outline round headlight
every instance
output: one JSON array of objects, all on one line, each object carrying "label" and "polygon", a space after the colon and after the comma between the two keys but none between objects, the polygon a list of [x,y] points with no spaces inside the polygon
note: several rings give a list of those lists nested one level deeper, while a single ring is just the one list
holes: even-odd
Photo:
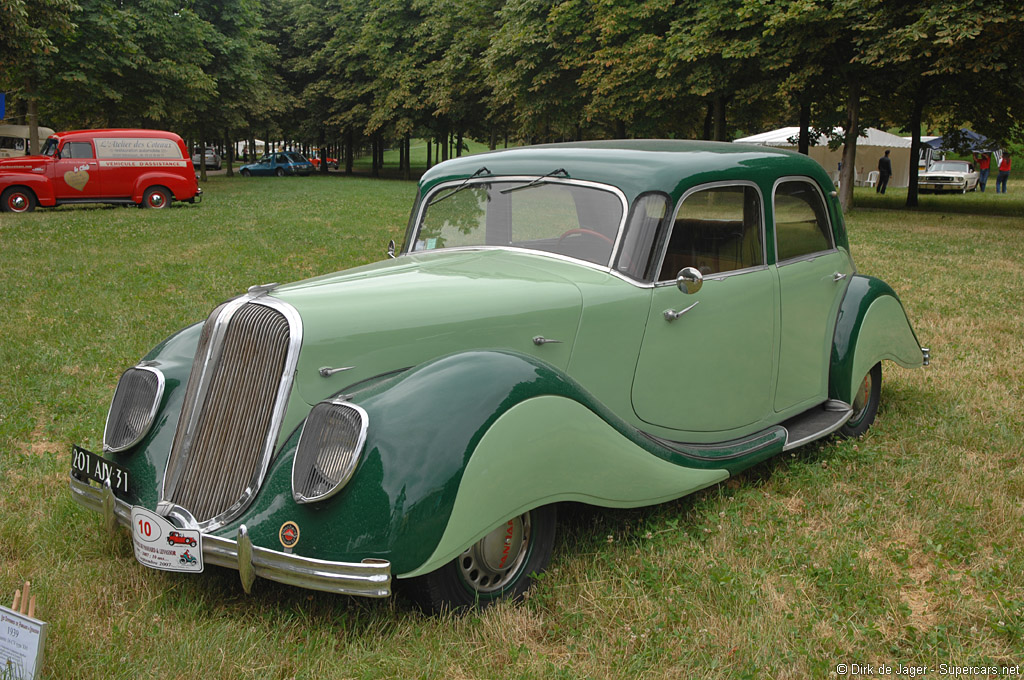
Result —
[{"label": "round headlight", "polygon": [[299,439],[293,464],[292,477],[293,498],[300,503],[307,503],[326,499],[338,492],[352,476],[366,440],[368,421],[367,413],[359,406],[340,400],[320,402],[311,410]]}]

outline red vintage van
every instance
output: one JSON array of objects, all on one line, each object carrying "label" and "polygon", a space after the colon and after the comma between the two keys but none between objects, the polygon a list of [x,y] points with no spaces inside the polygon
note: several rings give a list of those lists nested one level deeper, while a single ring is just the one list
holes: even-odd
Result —
[{"label": "red vintage van", "polygon": [[200,201],[202,193],[181,137],[171,132],[140,129],[110,129],[63,132],[49,136],[40,155],[0,159],[0,210],[7,212],[30,212],[38,205],[49,207],[65,204],[82,203],[132,204],[149,208],[166,208],[175,200],[193,203]]}]

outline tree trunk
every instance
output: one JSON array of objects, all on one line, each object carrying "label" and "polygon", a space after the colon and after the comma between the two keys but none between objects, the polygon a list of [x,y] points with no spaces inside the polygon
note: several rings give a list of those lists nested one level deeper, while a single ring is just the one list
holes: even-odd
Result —
[{"label": "tree trunk", "polygon": [[428,134],[426,141],[426,169],[431,169],[433,162],[432,160],[433,144],[432,140]]},{"label": "tree trunk", "polygon": [[708,102],[707,108],[703,126],[703,132],[702,139],[707,140],[711,140],[712,138],[714,114],[714,106],[712,102]]},{"label": "tree trunk", "polygon": [[460,129],[456,136],[456,147],[455,156],[460,158],[462,154],[463,140],[463,133]]},{"label": "tree trunk", "polygon": [[29,78],[25,78],[24,84],[27,103],[27,119],[29,130],[29,138],[27,148],[28,155],[37,155],[41,151],[38,147],[38,103],[31,82]]},{"label": "tree trunk", "polygon": [[354,146],[353,133],[350,127],[345,133],[345,175],[353,175],[353,166]]},{"label": "tree trunk", "polygon": [[858,137],[859,115],[860,81],[855,77],[849,77],[848,82],[847,105],[847,119],[844,134],[844,146],[842,158],[842,166],[840,174],[840,184],[839,195],[841,207],[845,211],[849,210],[852,205],[852,197],[855,172],[856,147]]},{"label": "tree trunk", "polygon": [[411,170],[411,139],[409,134],[407,133],[404,139],[403,146],[405,158],[404,179],[410,180],[412,175]]},{"label": "tree trunk", "polygon": [[923,113],[927,99],[927,90],[923,78],[916,91],[911,113],[910,128],[912,132],[912,139],[910,155],[909,180],[907,198],[905,206],[909,208],[918,207],[918,187],[919,163],[921,144],[921,128]]},{"label": "tree trunk", "polygon": [[810,116],[810,103],[806,101],[800,101],[799,124],[798,152],[805,155],[809,155],[809,149],[810,143],[809,138]]},{"label": "tree trunk", "polygon": [[201,137],[199,145],[200,171],[200,181],[207,182],[207,170],[205,156],[206,142]]},{"label": "tree trunk", "polygon": [[230,131],[225,131],[225,152],[224,159],[226,162],[226,176],[230,177],[234,176],[233,168],[234,152],[234,144],[231,140],[231,136]]},{"label": "tree trunk", "polygon": [[728,141],[726,137],[726,111],[728,98],[724,96],[716,96],[714,100],[714,140],[719,141]]}]

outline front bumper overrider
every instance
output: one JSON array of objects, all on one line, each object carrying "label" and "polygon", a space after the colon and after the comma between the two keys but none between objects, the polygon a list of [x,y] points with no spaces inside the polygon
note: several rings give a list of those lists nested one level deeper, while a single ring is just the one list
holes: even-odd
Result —
[{"label": "front bumper overrider", "polygon": [[[315,559],[255,546],[251,543],[246,526],[239,526],[236,540],[203,533],[202,542],[203,559],[207,563],[238,570],[244,590],[249,593],[256,576],[287,584],[327,592],[377,598],[385,598],[391,595],[390,561],[367,558],[359,563],[335,562]],[[107,528],[113,533],[118,524],[130,527],[132,506],[117,498],[109,486],[100,489],[70,475],[70,486],[74,500],[85,508],[102,514]]]}]

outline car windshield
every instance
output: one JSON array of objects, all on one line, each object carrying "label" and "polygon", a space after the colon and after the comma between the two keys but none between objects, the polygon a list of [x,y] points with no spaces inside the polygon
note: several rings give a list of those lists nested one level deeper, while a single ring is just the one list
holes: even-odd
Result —
[{"label": "car windshield", "polygon": [[955,162],[948,161],[944,162],[937,162],[930,168],[930,172],[969,172],[968,166],[968,162]]},{"label": "car windshield", "polygon": [[479,246],[512,247],[550,252],[603,265],[608,265],[622,221],[624,204],[619,195],[606,188],[551,178],[527,178],[520,180],[483,181],[472,183],[453,183],[441,186],[428,196],[418,224],[411,251]]}]

